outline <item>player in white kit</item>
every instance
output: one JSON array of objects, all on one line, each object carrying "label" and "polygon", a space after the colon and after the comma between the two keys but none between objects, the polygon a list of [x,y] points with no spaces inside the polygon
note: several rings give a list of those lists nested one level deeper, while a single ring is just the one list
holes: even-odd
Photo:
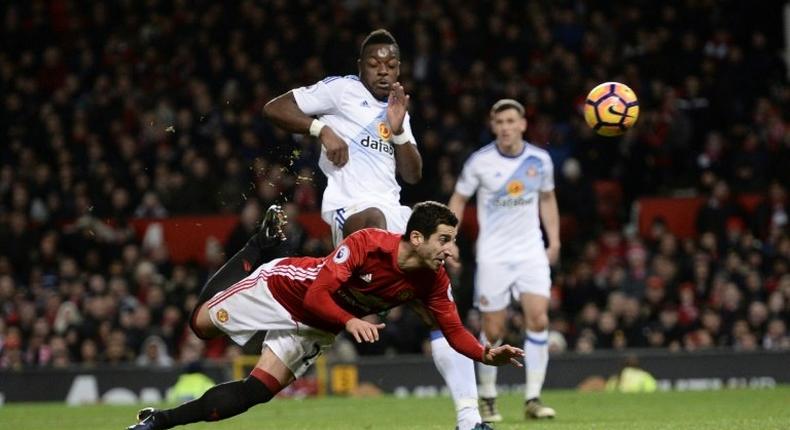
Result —
[{"label": "player in white kit", "polygon": [[[475,277],[475,301],[483,316],[481,339],[483,343],[500,344],[505,334],[506,310],[513,298],[520,302],[526,323],[525,345],[526,371],[525,416],[529,418],[549,418],[555,416],[555,411],[541,403],[539,398],[548,362],[548,309],[551,280],[549,265],[557,261],[560,248],[558,209],[554,191],[553,164],[547,152],[524,141],[522,136],[527,127],[523,106],[515,100],[503,99],[494,104],[490,113],[491,127],[497,140],[472,154],[466,162],[449,203],[451,209],[460,219],[468,199],[477,192],[477,212],[479,231],[476,246],[477,271]],[[478,375],[480,384],[481,412],[485,421],[494,422],[503,420],[496,408],[496,368],[478,365]],[[541,220],[547,234],[548,247],[544,246],[540,226]]]},{"label": "player in white kit", "polygon": [[[385,30],[376,30],[368,35],[362,44],[358,61],[359,76],[329,77],[310,86],[295,89],[277,97],[265,106],[264,113],[273,123],[290,132],[308,134],[316,137],[323,143],[319,166],[328,179],[322,202],[322,217],[331,227],[334,243],[338,244],[343,238],[362,228],[375,227],[402,233],[412,209],[400,204],[400,188],[396,179],[396,171],[406,183],[415,184],[421,179],[422,161],[411,129],[407,107],[409,97],[397,80],[400,72],[400,50],[393,36]],[[489,428],[482,422],[477,406],[477,389],[472,361],[453,350],[437,330],[431,335],[434,360],[450,390],[456,406],[458,429],[463,430]]]}]

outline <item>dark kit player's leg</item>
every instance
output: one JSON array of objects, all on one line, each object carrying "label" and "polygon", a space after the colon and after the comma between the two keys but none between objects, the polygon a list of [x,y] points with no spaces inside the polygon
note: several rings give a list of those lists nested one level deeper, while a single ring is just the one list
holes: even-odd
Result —
[{"label": "dark kit player's leg", "polygon": [[252,406],[268,402],[285,386],[289,384],[294,378],[292,373],[272,351],[266,348],[250,375],[244,379],[228,382],[214,386],[199,398],[171,409],[159,410],[148,408],[141,410],[138,415],[138,423],[127,428],[127,430],[162,430],[181,425],[204,421],[216,421],[228,418],[245,412]]},{"label": "dark kit player's leg", "polygon": [[235,254],[208,280],[201,290],[197,303],[190,318],[190,327],[199,337],[204,338],[203,334],[196,328],[194,323],[197,309],[215,295],[240,281],[261,264],[274,258],[281,257],[280,246],[285,239],[284,227],[287,223],[287,219],[280,205],[272,205],[267,210],[262,221],[260,230],[250,238],[243,248]]},{"label": "dark kit player's leg", "polygon": [[[198,399],[185,403],[173,409],[159,410],[148,408],[139,411],[137,424],[128,427],[127,430],[157,430],[166,429],[179,425],[202,421],[214,421],[238,415],[256,404],[268,402],[292,377],[289,371],[270,351],[265,350],[257,366],[247,378],[217,385],[211,388]],[[279,206],[273,205],[267,211],[262,222],[261,229],[207,281],[200,293],[198,302],[190,319],[190,327],[200,338],[209,338],[222,334],[214,326],[206,312],[200,313],[203,304],[217,294],[245,278],[253,269],[272,258],[285,237],[282,229],[286,222],[285,215]]]}]

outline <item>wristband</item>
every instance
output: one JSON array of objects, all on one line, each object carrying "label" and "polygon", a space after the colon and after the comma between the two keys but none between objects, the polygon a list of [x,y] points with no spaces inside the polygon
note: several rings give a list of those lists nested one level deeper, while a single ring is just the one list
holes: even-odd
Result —
[{"label": "wristband", "polygon": [[315,137],[319,137],[321,129],[327,125],[321,121],[317,119],[313,119],[313,120],[310,125],[309,129],[309,133],[310,135]]},{"label": "wristband", "polygon": [[391,142],[397,145],[402,145],[409,142],[410,141],[409,136],[405,131],[400,134],[393,134],[391,138]]}]

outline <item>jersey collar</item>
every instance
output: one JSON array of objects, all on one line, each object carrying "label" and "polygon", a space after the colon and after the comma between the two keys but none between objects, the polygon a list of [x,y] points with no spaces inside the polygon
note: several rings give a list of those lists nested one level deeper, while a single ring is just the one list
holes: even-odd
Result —
[{"label": "jersey collar", "polygon": [[522,140],[524,144],[521,151],[518,154],[514,155],[509,155],[502,152],[498,145],[496,141],[493,142],[493,144],[500,156],[507,158],[512,158],[510,159],[518,158],[522,155],[523,155],[527,148],[527,142]]}]

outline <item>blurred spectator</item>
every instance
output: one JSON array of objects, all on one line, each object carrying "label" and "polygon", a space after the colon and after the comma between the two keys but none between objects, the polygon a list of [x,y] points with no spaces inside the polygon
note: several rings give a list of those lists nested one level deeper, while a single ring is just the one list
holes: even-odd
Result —
[{"label": "blurred spectator", "polygon": [[175,363],[169,354],[165,343],[160,336],[150,336],[143,341],[141,349],[142,351],[136,360],[136,365],[144,367],[170,367]]}]

